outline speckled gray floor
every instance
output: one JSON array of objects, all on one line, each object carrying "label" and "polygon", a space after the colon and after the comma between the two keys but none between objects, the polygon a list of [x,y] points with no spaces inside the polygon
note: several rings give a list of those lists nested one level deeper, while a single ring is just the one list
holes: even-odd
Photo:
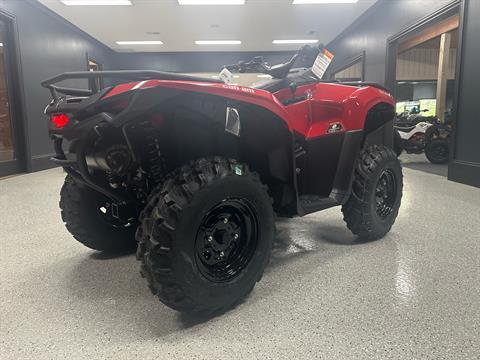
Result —
[{"label": "speckled gray floor", "polygon": [[59,169],[0,180],[0,244],[1,248],[0,289],[0,359],[304,359],[479,359],[480,352],[480,190],[450,182],[441,177],[405,168],[405,194],[399,218],[391,233],[380,242],[352,244],[353,237],[345,228],[338,207],[299,219],[281,220],[273,260],[265,275],[246,302],[224,315],[202,323],[184,317],[164,306],[152,296],[138,273],[138,265],[132,255],[115,258],[106,258],[77,244],[62,226],[57,208],[58,192],[64,176]]},{"label": "speckled gray floor", "polygon": [[404,151],[399,158],[403,166],[410,169],[418,170],[433,174],[447,177],[448,171],[448,164],[434,164],[430,163],[428,159],[426,158],[425,154],[408,154]]}]

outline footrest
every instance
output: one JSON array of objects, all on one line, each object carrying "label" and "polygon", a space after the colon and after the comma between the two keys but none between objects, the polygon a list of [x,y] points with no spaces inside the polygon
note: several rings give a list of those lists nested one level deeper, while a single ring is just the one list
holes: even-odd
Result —
[{"label": "footrest", "polygon": [[299,198],[301,206],[305,213],[309,213],[329,208],[334,206],[339,205],[338,201],[329,197],[322,197],[315,195],[301,195]]},{"label": "footrest", "polygon": [[57,157],[51,157],[50,160],[56,164],[60,166],[71,166],[75,164],[76,164],[76,160],[68,159],[61,159]]}]

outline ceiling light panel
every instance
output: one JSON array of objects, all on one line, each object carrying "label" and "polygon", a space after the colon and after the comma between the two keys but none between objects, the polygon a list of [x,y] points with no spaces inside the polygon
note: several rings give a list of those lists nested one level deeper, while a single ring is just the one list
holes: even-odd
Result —
[{"label": "ceiling light panel", "polygon": [[292,40],[287,39],[283,40],[273,40],[272,43],[281,45],[282,44],[308,44],[317,43],[318,41],[319,40],[309,39],[294,39]]},{"label": "ceiling light panel", "polygon": [[62,3],[67,6],[129,6],[133,3],[129,0],[61,0]]},{"label": "ceiling light panel", "polygon": [[117,41],[115,42],[119,45],[163,45],[163,42],[161,41],[155,41],[151,40],[153,41]]},{"label": "ceiling light panel", "polygon": [[179,5],[243,5],[245,4],[245,0],[178,0]]},{"label": "ceiling light panel", "polygon": [[196,46],[197,45],[239,45],[243,43],[239,40],[199,40],[195,41]]},{"label": "ceiling light panel", "polygon": [[293,5],[315,4],[349,4],[356,3],[359,1],[357,0],[293,0]]}]

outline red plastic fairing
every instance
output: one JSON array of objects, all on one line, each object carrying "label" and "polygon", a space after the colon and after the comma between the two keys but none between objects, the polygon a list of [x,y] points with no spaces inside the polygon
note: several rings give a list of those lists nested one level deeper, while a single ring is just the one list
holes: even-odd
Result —
[{"label": "red plastic fairing", "polygon": [[119,85],[114,88],[101,99],[105,99],[131,90],[144,89],[159,86],[166,88],[170,88],[201,93],[205,93],[225,97],[258,105],[266,108],[282,118],[287,120],[288,116],[283,105],[270,93],[266,91],[242,86],[222,84],[220,83],[208,83],[184,81],[154,80],[147,80],[149,81],[135,82]]},{"label": "red plastic fairing", "polygon": [[377,104],[384,103],[394,106],[394,100],[392,96],[383,90],[373,87],[360,87],[344,86],[336,84],[323,84],[319,83],[316,88],[314,96],[315,100],[312,103],[312,122],[306,134],[307,138],[320,136],[328,134],[327,130],[331,124],[340,123],[344,131],[361,130],[364,126],[368,111]]},{"label": "red plastic fairing", "polygon": [[308,138],[328,135],[328,130],[331,125],[336,123],[341,125],[341,131],[349,131],[363,129],[368,110],[380,103],[395,104],[391,95],[380,89],[368,86],[364,87],[348,86],[330,83],[315,83],[303,86],[297,88],[295,97],[303,96],[307,99],[285,106],[281,102],[293,97],[289,88],[284,89],[274,94],[267,91],[248,87],[215,83],[208,83],[184,81],[148,80],[118,85],[102,98],[105,99],[129,91],[154,87],[158,86],[200,93],[207,93],[257,105],[266,108],[281,118],[287,125],[290,131],[294,130]]}]

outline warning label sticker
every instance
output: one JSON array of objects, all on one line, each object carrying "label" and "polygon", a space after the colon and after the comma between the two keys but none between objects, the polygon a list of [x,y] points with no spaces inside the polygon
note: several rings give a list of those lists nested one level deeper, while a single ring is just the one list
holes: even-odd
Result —
[{"label": "warning label sticker", "polygon": [[332,61],[334,57],[334,55],[329,51],[325,48],[319,53],[319,54],[316,59],[312,68],[312,72],[320,79],[322,79],[328,67]]}]

